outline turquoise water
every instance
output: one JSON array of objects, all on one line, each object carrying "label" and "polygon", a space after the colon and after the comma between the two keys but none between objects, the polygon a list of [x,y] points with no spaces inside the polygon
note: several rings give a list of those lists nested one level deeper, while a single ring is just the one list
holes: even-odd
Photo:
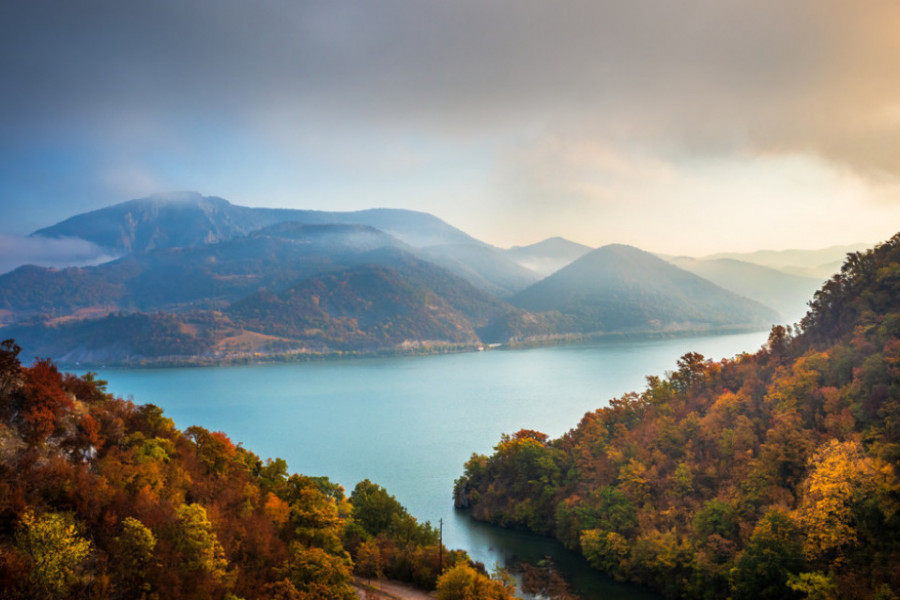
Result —
[{"label": "turquoise water", "polygon": [[475,523],[452,508],[452,484],[473,452],[490,453],[502,433],[512,433],[522,428],[538,429],[555,438],[577,425],[584,413],[605,405],[610,398],[643,388],[646,375],[664,375],[685,352],[694,351],[715,359],[756,351],[766,340],[768,332],[746,334],[687,338],[608,341],[592,344],[417,357],[401,357],[213,368],[121,370],[100,370],[100,377],[109,381],[109,391],[140,403],[156,403],[182,429],[194,424],[224,433],[261,457],[284,457],[292,472],[327,476],[350,491],[357,482],[366,478],[387,488],[416,517],[436,524],[442,518],[445,545],[466,549],[472,557],[490,566],[519,558],[552,556],[566,575],[577,582],[585,597],[595,597],[590,585],[614,585],[592,576],[581,560],[551,541]]}]

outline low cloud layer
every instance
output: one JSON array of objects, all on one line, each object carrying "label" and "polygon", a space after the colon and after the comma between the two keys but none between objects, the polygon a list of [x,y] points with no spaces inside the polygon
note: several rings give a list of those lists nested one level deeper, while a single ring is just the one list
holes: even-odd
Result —
[{"label": "low cloud layer", "polygon": [[16,236],[0,234],[0,274],[9,272],[23,265],[34,265],[46,267],[62,268],[72,266],[86,266],[99,264],[115,258],[98,246],[85,240],[72,238],[48,238],[37,236]]}]

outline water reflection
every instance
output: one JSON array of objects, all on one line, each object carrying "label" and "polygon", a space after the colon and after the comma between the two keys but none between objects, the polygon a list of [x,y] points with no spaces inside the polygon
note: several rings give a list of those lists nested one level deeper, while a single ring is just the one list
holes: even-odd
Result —
[{"label": "water reflection", "polygon": [[[472,541],[480,547],[488,548],[497,559],[498,565],[508,570],[516,577],[521,597],[526,599],[567,600],[575,598],[583,600],[660,600],[661,596],[638,586],[617,582],[610,577],[593,569],[581,555],[568,550],[556,540],[520,531],[507,529],[477,521],[458,511],[457,516],[466,520],[466,529]],[[492,570],[495,565],[489,564],[486,569]]]}]

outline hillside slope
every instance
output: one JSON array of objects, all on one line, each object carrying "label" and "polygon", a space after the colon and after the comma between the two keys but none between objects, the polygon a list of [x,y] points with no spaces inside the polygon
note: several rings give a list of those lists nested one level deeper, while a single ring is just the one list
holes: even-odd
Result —
[{"label": "hillside slope", "polygon": [[106,315],[84,319],[65,318],[12,325],[3,329],[4,335],[16,337],[30,355],[49,356],[64,364],[204,364],[265,358],[286,358],[316,354],[433,351],[475,347],[480,343],[476,330],[513,308],[446,271],[395,248],[384,248],[358,255],[353,266],[336,267],[281,287],[254,291],[217,310],[195,309],[174,313],[114,311]]},{"label": "hillside slope", "polygon": [[873,250],[849,256],[840,273],[817,292],[798,334],[775,326],[765,347],[756,353],[714,363],[693,352],[685,355],[665,378],[650,376],[646,390],[611,400],[608,406],[586,414],[578,426],[556,441],[532,429],[503,437],[491,456],[473,455],[455,486],[456,507],[469,509],[475,518],[552,535],[584,555],[597,569],[655,588],[673,598],[729,598],[740,600],[823,598],[872,599],[895,598],[900,586],[900,317],[900,234]]},{"label": "hillside slope", "polygon": [[59,270],[36,267],[24,267],[0,276],[0,307],[23,315],[38,312],[55,317],[67,316],[77,310],[105,306],[120,310],[135,310],[176,312],[187,309],[221,307],[263,287],[276,291],[300,279],[338,268],[356,265],[369,260],[364,254],[381,247],[408,248],[401,241],[374,228],[356,225],[307,225],[290,222],[273,225],[221,243],[182,248],[165,248],[129,256],[95,267],[73,268]]},{"label": "hillside slope", "polygon": [[465,552],[442,547],[439,532],[428,523],[419,523],[387,490],[364,479],[349,493],[328,478],[290,474],[284,459],[263,459],[222,434],[194,425],[180,432],[156,405],[137,405],[105,393],[105,384],[90,373],[80,376],[60,373],[54,364],[42,359],[29,367],[21,366],[14,341],[0,342],[0,543],[0,597],[7,599],[140,599],[353,600],[359,597],[352,577],[387,577],[444,594],[460,576],[500,600],[513,597],[508,582],[492,579],[469,562]]},{"label": "hillside slope", "polygon": [[609,245],[590,252],[574,262],[511,298],[512,305],[534,312],[556,312],[566,317],[561,323],[562,333],[628,332],[670,331],[730,327],[767,327],[778,320],[777,314],[757,303],[722,289],[708,281],[671,265],[651,254],[630,246]]},{"label": "hillside slope", "polygon": [[777,310],[787,324],[797,322],[806,313],[807,303],[822,283],[820,279],[789,274],[775,269],[737,260],[724,258],[707,260],[682,257],[676,257],[667,260],[672,264],[706,279],[723,288]]}]

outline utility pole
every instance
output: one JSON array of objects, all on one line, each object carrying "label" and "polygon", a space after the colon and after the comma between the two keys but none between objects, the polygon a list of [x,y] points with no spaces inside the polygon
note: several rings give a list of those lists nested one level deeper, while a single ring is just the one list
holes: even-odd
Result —
[{"label": "utility pole", "polygon": [[442,532],[442,523],[443,519],[441,517],[439,520],[439,555],[438,576],[442,575],[443,567],[443,555]]}]

